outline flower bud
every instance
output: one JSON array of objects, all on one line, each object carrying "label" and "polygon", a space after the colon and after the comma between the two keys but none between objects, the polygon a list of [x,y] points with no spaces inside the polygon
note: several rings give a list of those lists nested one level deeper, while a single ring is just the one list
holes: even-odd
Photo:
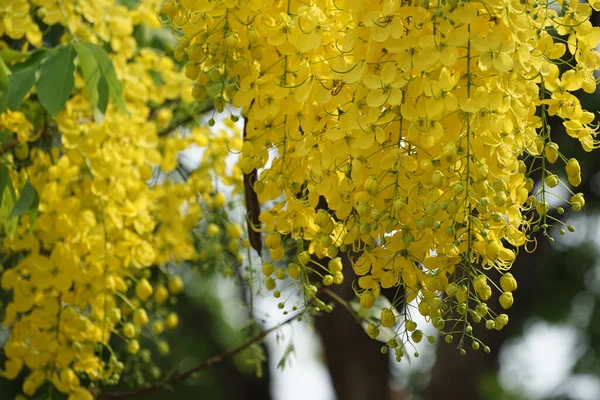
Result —
[{"label": "flower bud", "polygon": [[435,188],[439,188],[443,186],[445,178],[443,172],[442,172],[438,170],[434,171],[432,175],[432,179],[431,183]]},{"label": "flower bud", "polygon": [[406,200],[403,198],[396,198],[393,202],[393,207],[396,212],[399,212],[406,204]]},{"label": "flower bud", "polygon": [[285,269],[281,268],[277,268],[275,272],[275,275],[276,279],[281,280],[285,279],[286,275]]},{"label": "flower bud", "polygon": [[546,158],[550,163],[554,163],[557,159],[559,154],[559,148],[558,144],[552,142],[548,142],[550,143],[547,143],[544,149],[544,153]]},{"label": "flower bud", "polygon": [[321,209],[319,210],[318,210],[314,220],[316,225],[320,227],[324,227],[325,226],[330,222],[330,216],[326,210],[322,209]]},{"label": "flower bud", "polygon": [[147,314],[145,310],[140,308],[136,310],[133,317],[133,321],[136,326],[141,327],[142,327],[148,324],[148,319],[149,321]]},{"label": "flower bud", "polygon": [[481,274],[482,275],[478,275],[473,281],[473,286],[476,291],[479,291],[484,288],[487,284],[487,278],[485,275]]},{"label": "flower bud", "polygon": [[396,318],[392,310],[388,308],[384,308],[381,312],[381,323],[383,327],[387,327],[389,328],[394,326],[396,319]]},{"label": "flower bud", "polygon": [[263,262],[262,267],[262,271],[264,275],[268,277],[268,276],[272,275],[275,270],[275,269],[274,265],[270,262],[266,261],[267,262]]},{"label": "flower bud", "polygon": [[414,343],[418,343],[422,340],[423,334],[424,333],[420,330],[417,330],[413,332],[412,331],[411,338]]},{"label": "flower bud", "polygon": [[504,314],[499,314],[495,319],[495,328],[498,330],[507,325],[509,321],[508,315]]},{"label": "flower bud", "polygon": [[580,211],[584,206],[585,205],[585,201],[582,193],[578,193],[573,196],[570,199],[572,210],[576,212]]},{"label": "flower bud", "polygon": [[559,182],[558,176],[554,174],[550,174],[552,175],[548,175],[545,180],[546,185],[550,187],[551,188],[553,188],[557,186]]},{"label": "flower bud", "polygon": [[572,158],[568,160],[568,161],[565,168],[566,172],[569,177],[581,175],[581,168],[579,162],[574,158]]},{"label": "flower bud", "polygon": [[514,300],[513,296],[511,292],[504,292],[499,298],[499,302],[502,308],[506,309],[510,308],[513,304]]},{"label": "flower bud", "polygon": [[485,301],[489,299],[490,298],[492,294],[492,290],[490,286],[488,285],[486,285],[482,290],[478,292],[479,297],[483,300]]},{"label": "flower bud", "polygon": [[157,320],[153,322],[152,327],[152,332],[157,335],[159,335],[163,333],[165,328],[164,323],[164,322],[160,320]]},{"label": "flower bud", "polygon": [[323,285],[327,286],[331,286],[334,282],[334,279],[332,275],[325,275],[322,279],[322,281]]},{"label": "flower bud", "polygon": [[343,268],[343,266],[342,261],[340,257],[336,257],[336,258],[330,260],[328,264],[329,271],[332,273],[337,272],[341,272]]},{"label": "flower bud", "polygon": [[487,165],[482,163],[478,165],[476,169],[476,173],[477,177],[481,180],[486,179],[489,173],[489,169]]},{"label": "flower bud", "polygon": [[152,286],[148,281],[147,279],[143,278],[143,279],[139,280],[136,286],[136,295],[141,301],[145,301],[149,299],[152,295],[153,294],[153,290]]},{"label": "flower bud", "polygon": [[505,192],[503,191],[499,192],[497,192],[494,198],[494,203],[497,207],[501,207],[505,205],[507,201],[507,196]]},{"label": "flower bud", "polygon": [[511,292],[516,290],[517,288],[517,282],[516,280],[511,273],[505,273],[500,279],[500,285],[503,291],[507,292]]},{"label": "flower bud", "polygon": [[298,261],[300,265],[307,265],[310,261],[310,254],[306,251],[302,251],[302,252],[298,254]]},{"label": "flower bud", "polygon": [[266,247],[271,250],[274,249],[279,248],[281,245],[281,239],[278,233],[274,232],[270,232],[266,237],[264,242]]},{"label": "flower bud", "polygon": [[213,223],[209,223],[207,227],[207,232],[208,236],[213,237],[217,236],[220,232],[220,228],[217,224]]},{"label": "flower bud", "polygon": [[165,320],[165,324],[168,329],[174,329],[179,323],[179,319],[177,314],[172,312],[168,314],[166,319]]},{"label": "flower bud", "polygon": [[180,276],[175,276],[169,281],[168,286],[169,291],[172,295],[176,295],[180,293],[183,289],[183,282]]},{"label": "flower bud", "polygon": [[123,334],[125,337],[130,339],[136,336],[137,333],[134,325],[130,323],[125,323],[122,329]]},{"label": "flower bud", "polygon": [[274,279],[269,277],[265,281],[265,288],[269,291],[275,289],[276,285],[276,283]]},{"label": "flower bud", "polygon": [[452,283],[451,283],[446,287],[445,291],[448,296],[454,296],[456,293],[458,289],[456,284]]},{"label": "flower bud", "polygon": [[333,273],[333,283],[338,285],[342,283],[343,283],[344,277],[343,273],[339,271],[337,271]]},{"label": "flower bud", "polygon": [[20,143],[15,146],[14,150],[15,156],[18,160],[24,160],[28,158],[29,154],[29,148],[27,143]]},{"label": "flower bud", "polygon": [[379,188],[377,180],[374,176],[369,176],[365,182],[364,185],[365,190],[372,195],[376,195],[378,192]]},{"label": "flower bud", "polygon": [[166,287],[162,285],[158,285],[155,290],[154,293],[154,299],[157,304],[162,304],[168,299],[169,295],[169,293]]},{"label": "flower bud", "polygon": [[127,346],[127,351],[131,354],[136,354],[140,350],[140,346],[138,341],[134,339],[130,341]]},{"label": "flower bud", "polygon": [[548,211],[549,209],[549,205],[547,202],[543,201],[537,201],[535,204],[536,211],[541,215],[545,215]]},{"label": "flower bud", "polygon": [[301,272],[301,269],[299,265],[295,263],[290,263],[287,268],[287,273],[291,279],[298,279],[299,276]]},{"label": "flower bud", "polygon": [[430,309],[430,308],[429,304],[425,301],[421,301],[418,306],[418,309],[421,315],[425,316],[429,315]]},{"label": "flower bud", "polygon": [[370,309],[374,304],[376,298],[372,292],[364,292],[360,297],[360,306],[366,309]]},{"label": "flower bud", "polygon": [[369,323],[366,329],[366,332],[368,336],[372,339],[375,339],[379,334],[379,330],[374,324],[370,323]]},{"label": "flower bud", "polygon": [[488,312],[488,308],[486,304],[485,303],[481,303],[476,306],[475,311],[479,316],[484,317],[486,316]]}]

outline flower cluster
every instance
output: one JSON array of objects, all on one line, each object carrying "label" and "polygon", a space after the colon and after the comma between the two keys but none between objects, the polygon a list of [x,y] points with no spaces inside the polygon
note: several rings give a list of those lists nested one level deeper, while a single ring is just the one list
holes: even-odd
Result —
[{"label": "flower cluster", "polygon": [[[218,180],[240,192],[241,171],[225,169],[231,133],[237,131],[233,123],[216,137],[193,121],[188,132],[177,133],[174,112],[192,109],[191,84],[177,63],[156,49],[140,47],[133,35],[134,27],[154,28],[161,25],[156,17],[158,1],[141,1],[132,10],[115,1],[14,0],[0,6],[0,49],[24,39],[23,55],[30,46],[41,47],[42,30],[63,26],[61,43],[90,41],[110,49],[110,58],[123,88],[124,113],[111,101],[101,122],[96,118],[83,76],[77,70],[74,90],[56,119],[47,115],[33,96],[17,110],[6,109],[0,116],[0,131],[11,136],[3,147],[2,161],[15,188],[32,186],[39,197],[39,207],[22,217],[15,229],[9,213],[17,195],[6,188],[3,193],[0,221],[3,225],[0,286],[7,300],[0,311],[1,322],[10,332],[0,358],[0,377],[14,379],[23,374],[23,393],[32,397],[42,385],[49,383],[72,400],[92,400],[90,388],[117,382],[124,369],[122,352],[129,353],[130,360],[154,343],[159,354],[170,351],[162,333],[177,326],[179,317],[168,308],[183,289],[181,278],[173,274],[169,266],[182,261],[199,259],[196,229],[206,209],[222,209],[227,201],[214,184]],[[199,167],[184,179],[170,179],[179,171],[178,152],[194,145],[205,149]],[[241,227],[230,223],[223,237],[234,260],[240,257]]]},{"label": "flower cluster", "polygon": [[[382,0],[349,1],[315,0],[309,2],[274,0],[166,0],[160,9],[179,39],[174,55],[187,63],[186,75],[195,82],[194,97],[200,101],[206,97],[205,83],[220,80],[217,106],[232,102],[246,119],[245,135],[239,167],[246,173],[259,169],[259,177],[253,187],[260,201],[269,205],[259,216],[272,260],[284,258],[284,234],[298,241],[298,259],[287,267],[288,276],[300,278],[309,298],[318,291],[307,277],[309,272],[320,275],[325,286],[342,280],[338,251],[349,251],[358,255],[352,264],[358,280],[354,286],[362,307],[371,309],[382,288],[401,287],[405,293],[403,318],[395,309],[383,309],[380,321],[369,326],[368,333],[376,338],[379,327],[397,326],[396,336],[388,342],[400,359],[407,341],[419,342],[423,335],[410,317],[415,308],[450,341],[458,333],[461,353],[470,342],[475,350],[481,345],[472,335],[472,323],[483,322],[488,329],[500,329],[508,323],[508,315],[496,313],[488,302],[496,299],[504,309],[510,307],[516,282],[508,272],[519,250],[531,239],[531,232],[562,224],[554,215],[565,210],[549,207],[547,187],[562,185],[571,190],[557,175],[564,166],[571,187],[581,183],[579,164],[561,154],[548,126],[549,115],[563,119],[567,134],[580,141],[586,152],[598,147],[593,114],[583,109],[573,91],[595,91],[594,71],[600,67],[600,28],[593,28],[589,20],[592,9],[589,4],[558,0]],[[584,204],[583,194],[564,200],[577,212]],[[542,187],[534,192],[534,174],[541,174]],[[268,263],[263,269],[267,276],[275,272]]]}]

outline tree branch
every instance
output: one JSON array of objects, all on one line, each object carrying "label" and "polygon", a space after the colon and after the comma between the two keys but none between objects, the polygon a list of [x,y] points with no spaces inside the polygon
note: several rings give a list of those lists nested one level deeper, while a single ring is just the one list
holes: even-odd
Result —
[{"label": "tree branch", "polygon": [[2,154],[10,151],[19,144],[19,141],[16,139],[13,140],[0,146],[0,154]]},{"label": "tree branch", "polygon": [[[259,215],[260,217],[260,203],[258,199],[257,194],[254,189],[254,185],[258,177],[257,169],[253,169],[249,174],[244,173],[243,177],[245,204],[247,211],[247,228],[248,238],[251,245],[257,252],[260,257],[262,254],[262,242],[261,233],[256,231],[254,227],[260,225]],[[244,118],[243,140],[245,141],[247,137],[247,118]]]},{"label": "tree branch", "polygon": [[99,400],[137,397],[163,388],[168,385],[184,381],[192,377],[197,373],[240,353],[252,345],[264,339],[268,334],[293,321],[303,314],[304,310],[273,327],[263,331],[254,337],[249,339],[241,345],[225,352],[209,358],[192,368],[179,374],[173,376],[163,381],[155,383],[145,387],[128,391],[98,393],[95,398]]}]

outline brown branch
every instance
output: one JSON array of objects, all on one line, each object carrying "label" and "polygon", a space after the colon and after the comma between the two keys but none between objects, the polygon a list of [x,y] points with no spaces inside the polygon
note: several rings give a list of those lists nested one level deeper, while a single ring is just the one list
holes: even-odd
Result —
[{"label": "brown branch", "polygon": [[[262,254],[262,242],[261,233],[256,231],[253,227],[259,226],[260,204],[256,193],[254,189],[254,185],[257,179],[257,170],[253,169],[249,174],[244,173],[243,176],[244,191],[245,203],[247,211],[247,228],[249,241],[251,245],[257,252],[260,257]],[[245,141],[247,137],[247,118],[244,118],[244,123],[243,140]]]},{"label": "brown branch", "polygon": [[158,136],[164,136],[169,134],[179,127],[184,126],[188,124],[196,121],[195,117],[194,116],[190,114],[184,119],[173,122],[174,120],[171,121],[167,126],[163,128],[158,131]]},{"label": "brown branch", "polygon": [[163,381],[155,383],[145,387],[128,391],[97,393],[96,400],[136,397],[161,389],[168,385],[184,381],[192,377],[197,373],[240,353],[252,345],[264,339],[268,334],[297,319],[304,312],[300,312],[273,327],[263,331],[256,336],[249,339],[241,345],[225,352],[209,358],[192,368],[179,374],[173,376]]},{"label": "brown branch", "polygon": [[0,146],[0,154],[2,154],[10,151],[19,144],[19,141],[16,139],[13,140]]}]

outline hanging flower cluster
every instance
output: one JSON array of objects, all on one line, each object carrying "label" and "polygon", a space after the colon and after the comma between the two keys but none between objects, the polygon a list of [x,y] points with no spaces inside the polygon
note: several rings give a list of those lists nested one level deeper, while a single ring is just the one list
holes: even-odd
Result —
[{"label": "hanging flower cluster", "polygon": [[[590,25],[591,5],[575,1],[503,0],[315,0],[307,2],[294,0],[166,0],[161,11],[180,39],[174,55],[187,62],[186,75],[195,82],[194,98],[205,99],[204,85],[213,79],[221,82],[217,105],[231,102],[247,120],[240,167],[247,174],[259,169],[259,177],[253,187],[260,201],[269,204],[259,217],[272,260],[284,258],[284,234],[300,242],[297,259],[287,267],[288,276],[300,279],[309,298],[318,291],[308,278],[309,272],[322,276],[324,286],[343,281],[338,251],[354,253],[355,290],[362,307],[371,309],[382,288],[402,287],[405,297],[404,317],[391,307],[382,310],[380,320],[366,328],[370,336],[378,337],[380,327],[398,327],[388,344],[400,359],[408,341],[419,342],[424,335],[410,316],[415,308],[451,342],[457,333],[461,353],[468,346],[479,349],[480,341],[472,336],[472,323],[483,323],[487,329],[500,329],[508,323],[508,315],[494,312],[490,301],[509,309],[517,283],[508,272],[518,252],[531,238],[531,232],[562,224],[554,215],[564,211],[549,206],[547,187],[564,186],[573,196],[565,201],[577,212],[584,206],[583,194],[570,191],[582,181],[578,162],[561,154],[549,130],[548,116],[561,118],[568,134],[579,141],[586,152],[598,147],[593,114],[583,109],[573,91],[595,91],[594,71],[600,67],[599,43],[600,29]],[[540,175],[542,187],[534,192],[535,173]],[[276,271],[268,264],[263,269],[267,276]],[[565,170],[568,183],[560,177]]]},{"label": "hanging flower cluster", "polygon": [[[145,346],[166,354],[170,349],[162,334],[178,325],[178,318],[170,306],[183,288],[181,278],[171,273],[169,266],[182,261],[199,259],[194,232],[206,209],[224,211],[227,200],[214,185],[217,178],[239,192],[242,171],[225,169],[225,159],[237,143],[230,138],[236,128],[230,120],[228,130],[214,135],[194,122],[187,134],[174,132],[173,112],[192,107],[191,84],[179,66],[169,57],[152,48],[140,48],[133,34],[135,28],[147,29],[161,26],[156,16],[158,1],[141,1],[132,10],[115,1],[13,0],[0,4],[0,61],[8,54],[6,61],[16,82],[23,83],[40,68],[39,81],[22,104],[0,111],[0,130],[2,134],[0,222],[3,228],[0,285],[3,298],[0,321],[10,334],[0,353],[0,378],[24,377],[23,393],[32,397],[41,386],[48,383],[73,400],[92,400],[90,388],[118,382],[126,361],[148,370],[148,356],[140,356]],[[44,75],[64,59],[69,62],[56,66],[57,76],[75,72],[74,87],[54,119],[42,107],[53,111],[53,103],[44,103]],[[169,178],[180,170],[177,153],[193,145],[204,148],[200,166],[184,180]],[[241,226],[229,223],[226,231],[207,234],[229,244],[220,252],[239,258]],[[42,43],[43,31],[58,32],[57,46],[47,50]],[[20,88],[9,83],[8,104]],[[102,48],[109,49],[110,62],[103,63]],[[168,174],[164,182],[153,184],[159,174]],[[102,94],[110,93],[110,103],[102,105]],[[63,84],[51,99],[60,98]],[[17,43],[23,51],[8,50]],[[91,61],[99,63],[89,74]],[[84,58],[86,49],[95,57]],[[97,87],[90,86],[90,79],[96,79]],[[119,80],[110,80],[112,72]]]}]

